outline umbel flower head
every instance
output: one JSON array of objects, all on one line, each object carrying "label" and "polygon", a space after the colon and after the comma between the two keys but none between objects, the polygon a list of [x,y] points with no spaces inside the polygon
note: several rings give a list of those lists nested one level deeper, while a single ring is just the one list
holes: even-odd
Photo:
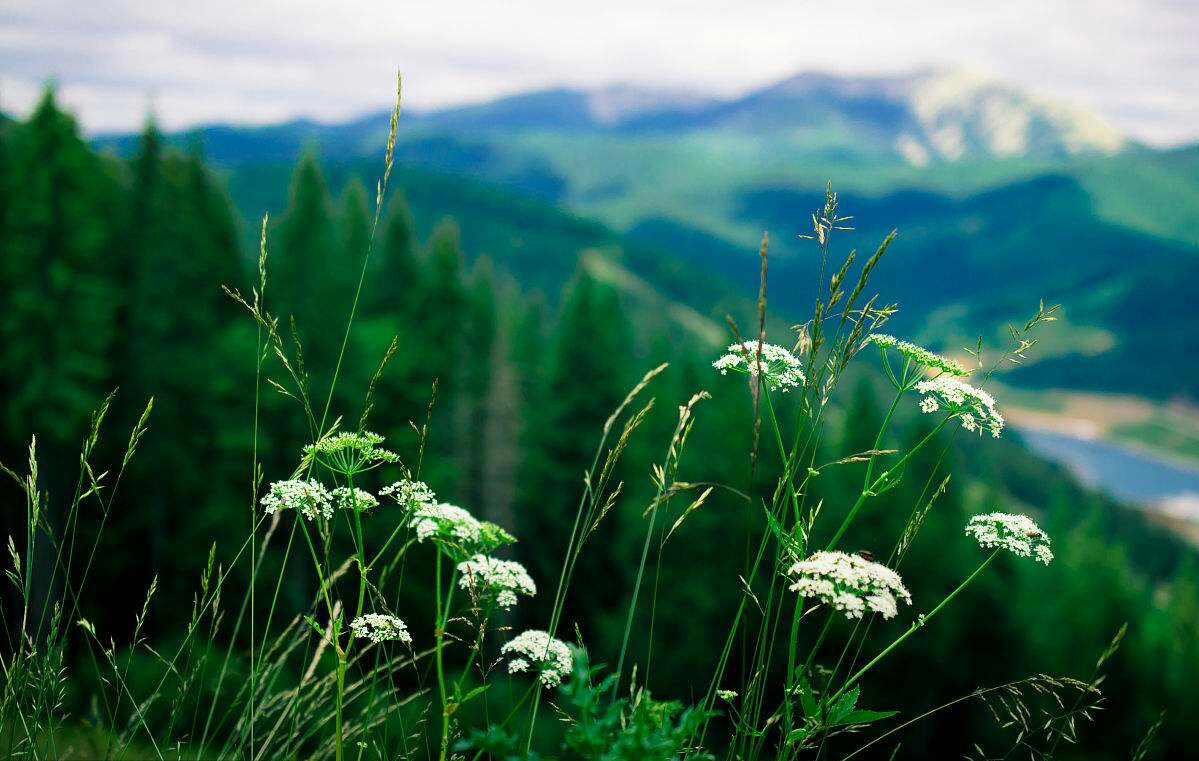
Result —
[{"label": "umbel flower head", "polygon": [[925,395],[920,404],[921,410],[926,413],[932,413],[943,407],[949,412],[958,416],[963,428],[971,432],[987,430],[993,437],[998,438],[1006,422],[997,410],[995,401],[987,392],[950,377],[939,376],[932,379],[919,382],[916,386],[918,392]]},{"label": "umbel flower head", "polygon": [[381,464],[398,462],[399,455],[378,446],[384,442],[383,436],[367,431],[360,432],[340,432],[323,437],[315,443],[304,447],[304,453],[314,458],[335,472],[350,475],[376,467]]},{"label": "umbel flower head", "polygon": [[926,368],[937,370],[950,375],[963,378],[969,376],[970,372],[952,360],[932,352],[916,344],[898,339],[891,335],[876,333],[871,335],[866,339],[883,349],[892,349],[896,351],[902,356],[916,364]]},{"label": "umbel flower head", "polygon": [[333,514],[332,494],[316,480],[287,480],[272,483],[267,494],[260,500],[267,514],[273,514],[284,509],[296,509],[305,519],[312,520],[319,516],[329,519]]},{"label": "umbel flower head", "polygon": [[348,487],[337,487],[331,493],[337,509],[354,509],[358,511],[365,511],[378,505],[378,500],[374,495],[362,489],[356,488],[352,490]]},{"label": "umbel flower head", "polygon": [[423,506],[429,506],[437,504],[437,499],[432,489],[422,481],[403,479],[381,489],[380,494],[394,499],[405,511],[412,512]]},{"label": "umbel flower head", "polygon": [[536,585],[521,563],[493,558],[478,553],[470,559],[458,564],[457,570],[461,574],[459,584],[462,589],[469,591],[476,599],[493,602],[501,608],[509,609],[517,603],[517,593],[533,597],[536,593]]},{"label": "umbel flower head", "polygon": [[376,643],[395,640],[410,644],[412,639],[405,623],[397,617],[383,614],[367,614],[354,619],[349,625],[355,638],[365,638]]},{"label": "umbel flower head", "polygon": [[414,511],[409,520],[409,527],[416,532],[418,541],[422,542],[427,539],[473,545],[480,540],[480,522],[464,509],[448,503],[423,504]]},{"label": "umbel flower head", "polygon": [[501,649],[501,654],[510,658],[508,666],[509,673],[517,673],[535,671],[543,685],[551,688],[558,685],[571,673],[573,666],[573,659],[569,646],[561,640],[552,637],[543,630],[528,630],[506,643]]},{"label": "umbel flower head", "polygon": [[[803,385],[806,379],[802,371],[802,362],[786,349],[777,345],[762,343],[760,362],[765,382],[769,389],[784,392]],[[752,376],[757,375],[759,343],[755,341],[747,341],[742,343],[729,345],[726,353],[712,364],[723,375],[727,375],[729,370]]]},{"label": "umbel flower head", "polygon": [[897,615],[897,598],[910,605],[912,598],[898,574],[883,565],[847,553],[820,551],[805,560],[794,563],[786,573],[795,580],[789,588],[806,598],[816,598],[842,612],[850,619],[862,618],[867,609],[880,614],[887,620]]},{"label": "umbel flower head", "polygon": [[970,519],[965,529],[966,533],[974,537],[983,548],[992,548],[1005,549],[1020,557],[1032,557],[1048,566],[1053,558],[1049,536],[1031,519],[1024,515],[995,512],[974,516]]}]

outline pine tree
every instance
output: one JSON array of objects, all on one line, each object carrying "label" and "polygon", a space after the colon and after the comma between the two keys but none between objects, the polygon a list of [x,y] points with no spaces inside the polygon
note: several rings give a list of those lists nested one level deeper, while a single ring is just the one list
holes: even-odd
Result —
[{"label": "pine tree", "polygon": [[422,275],[414,224],[411,212],[402,193],[393,194],[388,204],[379,243],[371,265],[371,287],[364,296],[367,312],[371,314],[390,314],[407,323],[413,319],[422,285]]},{"label": "pine tree", "polygon": [[[0,344],[5,354],[0,366],[0,462],[23,463],[31,436],[36,435],[41,488],[52,490],[41,520],[58,525],[77,474],[78,441],[90,414],[112,389],[113,369],[109,353],[114,337],[119,282],[114,266],[116,204],[119,200],[118,185],[109,167],[82,141],[74,119],[57,108],[53,90],[48,88],[28,121],[12,130],[3,172],[10,192],[5,200],[3,248],[0,259]],[[27,573],[32,585],[29,610],[44,611],[59,593],[51,586],[52,551],[40,541]],[[30,626],[35,631],[45,623],[39,613]]]},{"label": "pine tree", "polygon": [[[233,400],[231,372],[236,365],[221,339],[237,313],[219,288],[224,283],[237,283],[240,268],[233,217],[226,200],[212,182],[197,151],[186,157],[166,148],[153,122],[146,127],[131,166],[132,180],[124,228],[121,265],[124,273],[121,338],[115,350],[119,359],[118,382],[129,393],[121,408],[134,415],[150,396],[156,400],[152,438],[129,477],[131,486],[140,492],[143,508],[116,529],[142,533],[124,540],[149,547],[146,559],[159,568],[173,564],[167,537],[206,536],[206,527],[168,507],[185,501],[202,506],[223,504],[242,475],[219,438]],[[205,463],[205,468],[179,468],[179,463]],[[173,473],[169,480],[161,480],[165,472]]]},{"label": "pine tree", "polygon": [[356,288],[362,261],[366,255],[370,243],[371,227],[371,212],[365,187],[358,178],[354,177],[343,186],[339,201],[338,224],[340,251],[335,268],[338,286],[351,291],[348,295],[352,298],[352,290]]},{"label": "pine tree", "polygon": [[281,329],[289,334],[291,318],[295,319],[297,334],[302,343],[306,367],[310,377],[309,389],[318,418],[330,383],[349,308],[338,285],[344,281],[344,273],[339,271],[340,255],[329,192],[315,155],[309,151],[300,160],[292,176],[289,205],[272,239],[271,256],[268,265],[268,282],[273,284],[274,297],[272,310],[281,318]]},{"label": "pine tree", "polygon": [[[601,427],[626,392],[630,329],[613,290],[581,268],[569,287],[553,337],[544,392],[534,400],[527,413],[537,434],[529,443],[518,499],[519,532],[526,542],[542,548],[567,546],[585,471],[591,467]],[[580,578],[621,579],[626,572],[613,557],[604,532],[611,524],[604,526],[581,557],[577,572]],[[626,591],[613,584],[589,588],[577,587],[570,606],[582,626],[594,612],[613,606]],[[535,578],[556,579],[560,558],[553,552],[536,552],[529,557]]]},{"label": "pine tree", "polygon": [[[463,261],[457,224],[451,220],[443,220],[434,231],[428,244],[425,285],[421,295],[421,308],[415,323],[418,336],[420,361],[429,379],[438,381],[438,400],[435,415],[443,422],[432,438],[434,451],[448,456],[453,454],[454,426],[460,402],[461,368],[465,346],[462,326],[464,318],[465,294],[462,275]],[[447,474],[443,488],[457,489],[460,473]]]},{"label": "pine tree", "polygon": [[48,89],[26,123],[13,127],[6,142],[10,158],[4,161],[10,195],[5,204],[4,251],[0,259],[0,281],[5,307],[0,310],[0,345],[5,349],[5,361],[0,364],[0,390],[4,390],[3,425],[5,442],[27,441],[30,433],[38,433],[44,470],[49,473],[58,457],[74,459],[56,447],[74,445],[89,413],[111,389],[112,369],[107,352],[113,342],[118,295],[114,262],[116,205],[120,196],[110,168],[81,140],[75,120],[58,109],[52,89]]},{"label": "pine tree", "polygon": [[462,468],[465,478],[463,498],[483,514],[489,515],[493,506],[486,476],[488,455],[486,441],[490,419],[490,394],[497,356],[496,350],[497,322],[493,275],[490,260],[482,256],[475,265],[467,298],[463,323],[465,347],[462,366],[461,402],[459,416],[458,437],[462,444]]}]

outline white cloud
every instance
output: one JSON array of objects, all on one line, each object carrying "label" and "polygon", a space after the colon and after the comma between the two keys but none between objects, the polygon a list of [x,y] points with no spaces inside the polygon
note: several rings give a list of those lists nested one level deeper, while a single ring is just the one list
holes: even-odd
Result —
[{"label": "white cloud", "polygon": [[92,131],[136,128],[151,101],[162,123],[173,128],[211,120],[270,121],[293,115],[335,120],[388,105],[395,65],[404,67],[407,104],[425,108],[470,101],[535,87],[629,82],[671,85],[728,95],[810,67],[857,73],[895,72],[928,65],[971,65],[1035,92],[1071,98],[1100,111],[1136,137],[1165,143],[1199,139],[1199,4],[1184,0],[957,0],[844,1],[835,4],[725,0],[609,0],[603,3],[544,0],[470,1],[386,0],[165,3],[127,1],[4,0],[0,7],[0,108],[26,110],[44,80],[57,78],[64,97]]}]

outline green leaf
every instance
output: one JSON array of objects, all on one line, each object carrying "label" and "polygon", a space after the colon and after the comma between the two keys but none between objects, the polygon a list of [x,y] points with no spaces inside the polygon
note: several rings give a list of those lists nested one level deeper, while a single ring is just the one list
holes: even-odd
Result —
[{"label": "green leaf", "polygon": [[830,722],[830,726],[862,725],[890,718],[898,714],[898,711],[875,711],[862,709],[852,711],[848,714],[835,722]]},{"label": "green leaf", "polygon": [[486,691],[490,685],[481,685],[471,690],[464,695],[457,701],[460,705],[466,703]]},{"label": "green leaf", "polygon": [[806,727],[800,727],[791,731],[787,736],[786,741],[788,745],[792,745],[801,744],[807,737],[810,733],[810,729]]}]

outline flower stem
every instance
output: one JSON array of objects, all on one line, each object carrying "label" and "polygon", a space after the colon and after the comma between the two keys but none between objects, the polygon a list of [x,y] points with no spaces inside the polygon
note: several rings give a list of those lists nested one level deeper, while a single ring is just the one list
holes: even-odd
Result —
[{"label": "flower stem", "polygon": [[869,670],[931,619],[981,574],[984,569],[991,563],[1001,550],[996,548],[982,563],[978,568],[936,606],[929,613],[919,617],[905,632],[850,678],[846,682],[827,702],[833,702],[852,686]]},{"label": "flower stem", "polygon": [[439,761],[446,761],[448,745],[449,716],[447,710],[447,698],[443,659],[445,617],[442,611],[441,552],[439,547],[435,555],[435,589],[436,611],[435,638],[435,656],[439,693],[441,705],[441,734],[439,756]]},{"label": "flower stem", "polygon": [[335,725],[336,742],[335,747],[335,761],[342,761],[344,741],[343,734],[343,711],[346,665],[346,658],[344,653],[338,645],[337,687]]}]

